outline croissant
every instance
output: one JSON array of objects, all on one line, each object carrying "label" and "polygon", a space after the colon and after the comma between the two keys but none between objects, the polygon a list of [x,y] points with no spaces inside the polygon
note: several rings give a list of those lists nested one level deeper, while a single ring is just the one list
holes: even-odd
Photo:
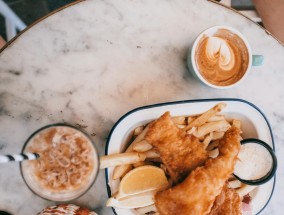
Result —
[{"label": "croissant", "polygon": [[50,206],[42,210],[38,215],[98,215],[94,212],[89,210],[89,209],[81,207],[76,205],[70,204],[59,204],[61,205],[54,206]]}]

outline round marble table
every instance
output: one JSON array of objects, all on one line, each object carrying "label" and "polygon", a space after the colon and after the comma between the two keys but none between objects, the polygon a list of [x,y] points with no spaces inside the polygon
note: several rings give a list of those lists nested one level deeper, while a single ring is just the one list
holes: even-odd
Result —
[{"label": "round marble table", "polygon": [[[245,99],[257,105],[266,115],[272,126],[279,162],[276,189],[270,203],[262,214],[279,214],[284,208],[282,203],[284,184],[283,166],[284,162],[284,86],[284,47],[262,28],[243,16],[229,9],[209,1],[191,0],[162,1],[143,0],[139,1],[125,0],[93,1],[89,0],[78,3],[57,12],[34,25],[9,44],[0,54],[0,154],[20,152],[24,142],[32,132],[44,125],[57,122],[66,122],[83,127],[85,131],[92,135],[100,154],[104,154],[104,148],[107,136],[114,123],[126,112],[139,106],[162,102],[191,99],[232,97]],[[255,54],[261,54],[265,56],[264,66],[252,68],[250,75],[240,86],[226,90],[215,90],[200,84],[187,72],[186,59],[187,51],[197,34],[212,25],[227,25],[236,28],[246,36]],[[0,164],[0,209],[19,215],[35,214],[46,206],[55,204],[35,196],[24,184],[17,163]],[[101,171],[96,182],[87,194],[72,202],[94,209],[100,214],[112,214],[111,209],[104,207],[107,196],[103,171]]]}]

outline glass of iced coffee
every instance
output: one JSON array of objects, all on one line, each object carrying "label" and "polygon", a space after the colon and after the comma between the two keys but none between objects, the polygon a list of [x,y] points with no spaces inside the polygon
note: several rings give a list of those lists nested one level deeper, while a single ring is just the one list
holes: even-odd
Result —
[{"label": "glass of iced coffee", "polygon": [[77,198],[85,193],[92,185],[95,180],[98,173],[99,165],[98,153],[89,136],[75,127],[64,124],[56,124],[43,127],[32,134],[26,142],[23,149],[23,152],[39,153],[40,158],[36,160],[22,162],[20,165],[22,175],[24,180],[28,186],[34,193],[43,198],[54,201],[63,202]]}]

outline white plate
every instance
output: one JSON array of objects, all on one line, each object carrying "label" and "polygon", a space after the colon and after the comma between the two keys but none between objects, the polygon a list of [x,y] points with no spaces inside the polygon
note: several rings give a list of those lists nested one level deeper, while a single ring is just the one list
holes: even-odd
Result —
[{"label": "white plate", "polygon": [[[133,110],[122,116],[114,126],[111,131],[107,141],[105,154],[110,154],[123,152],[126,148],[133,131],[137,126],[145,124],[157,118],[167,111],[170,111],[172,116],[192,115],[201,113],[211,108],[216,104],[220,102],[225,102],[228,106],[221,112],[228,118],[236,118],[242,121],[243,138],[257,138],[264,141],[274,149],[273,135],[268,121],[263,113],[254,105],[246,101],[237,99],[207,99],[205,100],[193,100],[173,102],[153,105],[138,108]],[[253,214],[259,214],[265,207],[268,203],[273,193],[275,181],[275,177],[265,184],[258,187],[251,193],[252,201]],[[112,180],[113,167],[106,169],[106,179],[108,194],[110,196],[117,191],[119,182],[118,180]],[[136,215],[137,213],[133,210],[128,210],[116,208],[113,208],[114,213],[121,215]]]}]

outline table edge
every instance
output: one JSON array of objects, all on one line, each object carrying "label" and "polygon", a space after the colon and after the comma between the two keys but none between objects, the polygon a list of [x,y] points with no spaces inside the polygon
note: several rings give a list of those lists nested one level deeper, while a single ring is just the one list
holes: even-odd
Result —
[{"label": "table edge", "polygon": [[[34,22],[28,26],[9,41],[0,49],[0,54],[5,50],[13,43],[23,34],[37,24],[56,13],[61,11],[67,8],[85,1],[87,0],[77,0],[73,2],[59,8],[42,17]],[[264,30],[267,35],[270,36],[276,40],[280,45],[284,46],[273,34],[263,27],[245,15],[234,9],[230,7],[218,2],[214,0],[207,0],[207,2],[209,2],[213,3],[230,10],[244,17],[253,23],[257,26]]]},{"label": "table edge", "polygon": [[244,17],[250,21],[252,22],[259,27],[264,30],[267,35],[270,36],[276,40],[280,45],[284,46],[284,44],[275,36],[269,31],[267,29],[260,25],[244,14],[233,8],[216,1],[217,0],[206,0],[210,2],[226,8]]},{"label": "table edge", "polygon": [[50,16],[54,15],[54,14],[72,6],[80,3],[85,1],[87,0],[77,0],[73,2],[65,5],[49,13],[35,21],[20,32],[14,37],[5,44],[0,50],[0,54],[6,49],[13,43],[23,34],[34,26],[36,25]]}]

